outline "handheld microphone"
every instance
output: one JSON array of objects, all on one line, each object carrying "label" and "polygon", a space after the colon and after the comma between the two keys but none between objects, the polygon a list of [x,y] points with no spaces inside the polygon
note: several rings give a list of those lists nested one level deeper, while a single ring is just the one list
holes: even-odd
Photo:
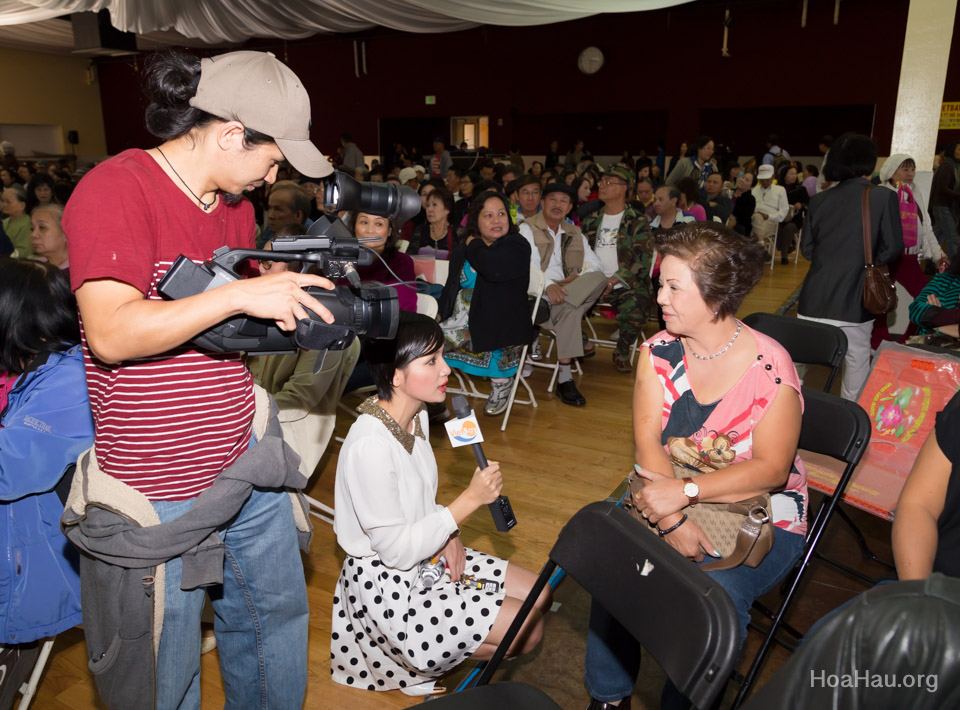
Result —
[{"label": "handheld microphone", "polygon": [[[451,406],[457,419],[449,421],[445,425],[453,447],[457,447],[469,444],[481,469],[489,466],[480,443],[483,439],[479,429],[479,425],[466,398],[458,393],[451,398]],[[487,504],[498,531],[505,532],[516,526],[517,522],[508,498],[502,495],[495,502]]]}]

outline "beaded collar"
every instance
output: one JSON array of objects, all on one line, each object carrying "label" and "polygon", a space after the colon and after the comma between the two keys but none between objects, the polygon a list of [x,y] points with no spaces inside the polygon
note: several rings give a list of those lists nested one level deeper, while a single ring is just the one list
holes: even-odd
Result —
[{"label": "beaded collar", "polygon": [[372,416],[382,422],[387,429],[409,454],[412,454],[416,436],[426,441],[426,437],[422,429],[419,416],[414,415],[414,433],[408,433],[379,405],[377,396],[371,396],[356,408],[358,412]]}]

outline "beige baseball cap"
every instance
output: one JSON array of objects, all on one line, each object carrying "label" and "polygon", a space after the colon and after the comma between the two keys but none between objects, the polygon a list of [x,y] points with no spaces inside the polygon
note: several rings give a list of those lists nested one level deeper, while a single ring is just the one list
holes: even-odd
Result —
[{"label": "beige baseball cap", "polygon": [[303,175],[318,178],[330,175],[333,171],[332,165],[309,139],[311,116],[309,96],[294,72],[268,52],[238,51],[202,59],[200,79],[195,96],[188,101],[190,105],[220,118],[239,121],[245,126],[273,138],[287,160]]}]

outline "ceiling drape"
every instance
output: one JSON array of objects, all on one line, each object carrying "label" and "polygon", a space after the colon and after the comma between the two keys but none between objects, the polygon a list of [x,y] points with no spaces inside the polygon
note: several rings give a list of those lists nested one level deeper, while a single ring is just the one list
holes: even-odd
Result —
[{"label": "ceiling drape", "polygon": [[0,5],[0,35],[11,36],[28,28],[13,26],[36,23],[31,32],[47,35],[51,42],[64,42],[69,24],[48,21],[75,12],[108,10],[114,27],[141,35],[173,31],[186,38],[213,45],[242,42],[251,38],[301,39],[320,33],[349,33],[380,26],[408,32],[452,32],[483,24],[514,26],[542,25],[576,19],[596,14],[644,11],[678,5],[691,0],[284,0],[280,2],[266,0],[4,0]]}]

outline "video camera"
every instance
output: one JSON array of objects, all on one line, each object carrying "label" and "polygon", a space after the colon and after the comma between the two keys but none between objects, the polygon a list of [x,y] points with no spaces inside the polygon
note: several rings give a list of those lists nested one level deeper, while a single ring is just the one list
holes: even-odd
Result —
[{"label": "video camera", "polygon": [[[164,298],[175,300],[205,292],[241,278],[235,267],[247,259],[293,262],[302,262],[304,272],[313,264],[323,276],[333,280],[346,278],[350,285],[328,290],[316,287],[304,289],[332,312],[335,321],[329,325],[308,309],[309,318],[299,320],[295,332],[282,331],[271,320],[242,316],[227,319],[193,338],[191,342],[198,347],[217,352],[246,352],[256,354],[291,353],[298,349],[321,350],[340,350],[349,346],[357,335],[388,339],[395,337],[399,311],[396,290],[391,287],[361,283],[355,266],[372,265],[375,255],[355,238],[340,219],[322,216],[301,236],[274,238],[271,251],[222,247],[215,251],[211,259],[200,266],[181,254],[158,284],[158,291]],[[383,216],[403,222],[417,214],[421,207],[420,198],[413,189],[388,183],[360,183],[342,172],[335,172],[324,184],[324,204],[332,210],[356,210]]]}]

